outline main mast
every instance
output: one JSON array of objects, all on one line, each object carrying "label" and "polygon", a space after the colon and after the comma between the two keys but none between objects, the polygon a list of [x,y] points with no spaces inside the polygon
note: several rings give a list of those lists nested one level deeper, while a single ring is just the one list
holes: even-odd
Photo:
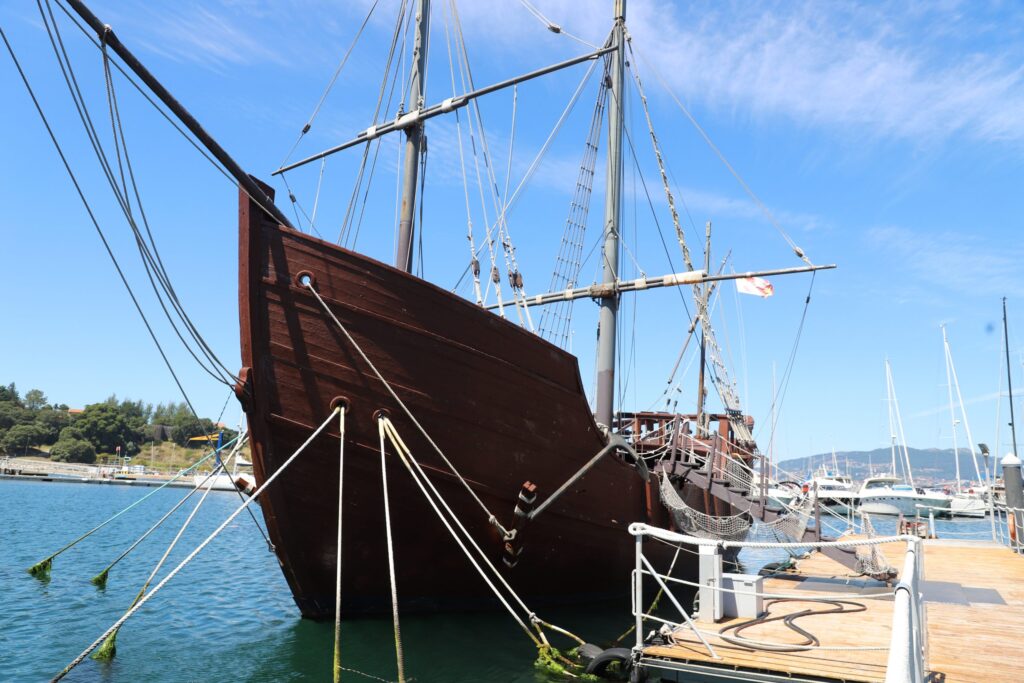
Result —
[{"label": "main mast", "polygon": [[622,146],[624,46],[624,31],[626,0],[615,0],[615,25],[612,33],[611,44],[617,48],[611,55],[609,117],[603,259],[603,283],[610,286],[608,291],[601,299],[598,328],[597,369],[596,421],[611,429],[614,411],[616,332],[619,293],[614,286],[618,278],[619,231],[621,212],[622,166]]},{"label": "main mast", "polygon": [[[395,262],[395,266],[411,273],[412,266],[414,223],[414,212],[416,201],[416,193],[423,138],[423,123],[418,121],[406,128],[406,140],[403,171],[403,184]],[[426,72],[429,31],[430,0],[418,0],[416,14],[416,32],[414,41],[410,92],[408,105],[410,113],[422,110],[424,106],[424,91],[423,85]]]}]

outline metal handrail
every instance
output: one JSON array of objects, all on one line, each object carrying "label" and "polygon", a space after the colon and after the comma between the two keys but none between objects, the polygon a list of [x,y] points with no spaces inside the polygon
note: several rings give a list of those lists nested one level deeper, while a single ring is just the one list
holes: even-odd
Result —
[{"label": "metal handrail", "polygon": [[928,668],[928,646],[926,614],[921,593],[923,566],[922,540],[914,536],[904,535],[881,538],[799,543],[775,543],[732,541],[694,537],[639,523],[629,525],[629,531],[636,539],[636,566],[631,575],[632,588],[631,605],[635,622],[636,638],[633,655],[639,659],[644,649],[643,622],[649,619],[676,628],[682,626],[643,611],[643,576],[652,576],[664,593],[682,615],[684,623],[691,629],[713,658],[721,659],[669,589],[669,584],[678,582],[669,577],[658,574],[644,555],[642,545],[645,535],[672,543],[694,545],[701,547],[713,546],[718,549],[752,547],[803,547],[820,548],[834,546],[851,546],[872,545],[900,541],[906,542],[906,551],[901,579],[894,591],[894,609],[885,683],[924,683]]}]

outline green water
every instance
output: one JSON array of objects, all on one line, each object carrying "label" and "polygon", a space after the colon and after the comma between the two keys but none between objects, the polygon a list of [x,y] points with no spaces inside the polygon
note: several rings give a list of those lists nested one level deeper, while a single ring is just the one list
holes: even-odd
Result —
[{"label": "green water", "polygon": [[[112,570],[106,590],[98,590],[89,581],[187,492],[182,489],[166,489],[55,560],[49,582],[40,582],[24,570],[64,544],[152,490],[118,486],[0,481],[0,683],[47,681],[91,643],[122,614],[171,539],[184,515],[181,511]],[[123,627],[117,640],[118,656],[106,664],[87,659],[64,680],[112,683],[143,681],[331,681],[333,626],[300,619],[280,570],[249,516],[244,513]],[[421,683],[462,683],[469,682],[550,683],[567,680],[546,675],[532,668],[536,650],[505,613],[401,617],[407,676]],[[360,619],[343,624],[343,665],[388,681],[396,678],[391,619]],[[542,616],[576,632],[589,641],[606,646],[630,624],[629,605],[592,607],[586,610],[544,610]],[[166,567],[179,562],[239,504],[237,494],[216,491],[208,499]],[[989,538],[989,520],[937,522],[939,536],[950,538]],[[778,551],[744,552],[740,559],[749,571],[786,556]],[[879,534],[894,533],[895,520],[874,517]],[[374,680],[349,672],[341,679],[347,683]],[[623,595],[628,595],[630,577],[623,576]]]},{"label": "green water", "polygon": [[[29,576],[25,569],[151,490],[120,486],[0,481],[0,682],[48,681],[121,616],[175,533],[185,515],[180,511],[111,571],[107,589],[99,590],[88,582],[187,492],[183,489],[166,489],[55,560],[48,583]],[[118,683],[132,681],[331,681],[333,626],[300,619],[278,565],[248,515],[243,513],[199,556],[125,624],[117,639],[117,657],[107,664],[87,659],[64,680]],[[505,613],[401,617],[406,674],[420,683],[484,681],[547,683],[557,680],[535,671],[532,665],[536,650]],[[390,681],[397,677],[390,619],[359,619],[342,625],[343,665]],[[542,616],[573,629],[590,641],[607,643],[630,624],[628,604],[591,610],[544,612]],[[229,492],[213,492],[166,565],[177,564],[238,505],[238,496]],[[356,674],[345,674],[343,682],[371,681]],[[623,576],[623,594],[628,596],[629,576]]]}]

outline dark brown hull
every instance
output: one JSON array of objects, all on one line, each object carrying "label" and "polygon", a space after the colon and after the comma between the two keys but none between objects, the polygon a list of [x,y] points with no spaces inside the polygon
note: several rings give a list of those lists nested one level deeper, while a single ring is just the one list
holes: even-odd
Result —
[{"label": "dark brown hull", "polygon": [[[654,481],[646,484],[631,465],[609,456],[523,531],[523,553],[514,569],[501,564],[502,540],[483,512],[436,455],[308,291],[297,283],[299,273],[312,273],[317,290],[423,426],[502,523],[511,527],[516,499],[524,481],[534,481],[542,501],[605,445],[586,401],[575,358],[544,340],[439,288],[379,262],[276,224],[242,195],[240,207],[240,314],[246,405],[257,481],[262,484],[331,412],[332,400],[343,396],[351,407],[346,420],[342,602],[344,613],[386,610],[390,605],[383,512],[379,437],[375,412],[386,409],[416,457],[472,535],[529,604],[627,596],[635,548],[626,528],[634,520],[669,526]],[[285,575],[303,615],[320,619],[334,612],[339,440],[337,425],[330,426],[261,497],[263,513]],[[491,594],[436,517],[393,451],[387,457],[399,600],[405,609],[463,609],[491,605]],[[692,573],[692,556],[683,553],[677,571]],[[692,492],[690,503],[703,508],[701,492]]]}]

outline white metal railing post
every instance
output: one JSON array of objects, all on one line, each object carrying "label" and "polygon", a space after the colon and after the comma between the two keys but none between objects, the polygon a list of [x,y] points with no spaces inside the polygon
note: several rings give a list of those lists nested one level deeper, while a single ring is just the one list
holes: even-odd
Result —
[{"label": "white metal railing post", "polygon": [[937,538],[935,526],[935,522],[934,509],[929,508],[929,538]]},{"label": "white metal railing post", "polygon": [[639,653],[643,647],[643,608],[642,591],[643,579],[642,552],[643,535],[638,533],[635,537],[635,562],[633,592],[633,608],[635,620],[635,632],[636,638],[634,652]]}]

